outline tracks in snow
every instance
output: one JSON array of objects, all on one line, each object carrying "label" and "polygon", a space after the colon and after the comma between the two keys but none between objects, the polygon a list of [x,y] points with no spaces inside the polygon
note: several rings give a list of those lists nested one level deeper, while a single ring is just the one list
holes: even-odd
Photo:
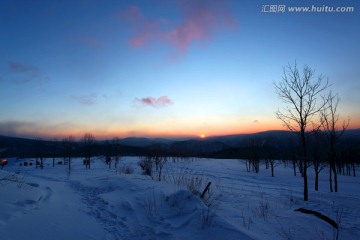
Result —
[{"label": "tracks in snow", "polygon": [[71,188],[81,195],[82,202],[87,206],[86,210],[87,214],[93,217],[100,223],[104,230],[108,233],[106,239],[110,240],[115,239],[129,239],[131,233],[128,227],[122,221],[119,216],[112,211],[113,206],[112,206],[105,200],[100,195],[106,193],[113,191],[114,189],[110,187],[101,188],[97,187],[85,186],[77,181],[70,181],[69,183]]}]

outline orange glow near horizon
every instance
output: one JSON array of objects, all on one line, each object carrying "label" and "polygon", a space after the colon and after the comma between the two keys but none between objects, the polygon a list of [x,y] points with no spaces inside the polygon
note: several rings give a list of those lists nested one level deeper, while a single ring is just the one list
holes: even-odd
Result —
[{"label": "orange glow near horizon", "polygon": [[[118,126],[110,126],[105,130],[99,128],[94,126],[88,126],[84,129],[67,127],[62,130],[58,128],[58,129],[43,128],[38,129],[34,128],[30,129],[22,129],[16,132],[14,136],[29,138],[55,139],[59,140],[70,135],[74,136],[76,140],[81,140],[85,133],[89,133],[93,135],[95,139],[101,140],[112,139],[116,137],[121,138],[134,137],[157,138],[155,137],[166,138],[204,138],[218,136],[242,134],[248,134],[273,130],[287,130],[282,124],[280,120],[252,122],[248,122],[244,124],[239,124],[237,121],[230,121],[225,124],[214,124],[207,126],[202,126],[193,124],[185,124],[183,127],[167,125],[154,125],[150,128],[146,128],[144,127],[130,130],[125,127],[120,129]],[[356,129],[360,128],[360,122],[350,121],[349,129]],[[169,126],[165,128],[164,126]]]},{"label": "orange glow near horizon", "polygon": [[[78,129],[66,128],[62,131],[59,129],[50,131],[44,128],[36,130],[34,129],[23,129],[15,134],[18,136],[24,136],[33,138],[54,139],[60,140],[65,137],[72,135],[77,140],[81,140],[85,133],[89,133],[93,135],[95,139],[101,140],[106,139],[133,137],[137,137],[154,138],[158,137],[165,138],[194,138],[198,137],[203,138],[218,136],[242,134],[247,134],[271,130],[286,130],[281,127],[281,124],[268,124],[264,123],[262,124],[252,123],[242,126],[238,126],[234,124],[215,124],[207,127],[185,126],[181,128],[177,127],[179,130],[170,126],[166,129],[161,126],[153,126],[151,129],[147,128],[142,128],[134,130],[130,130],[123,128],[116,128],[116,126],[112,126],[105,130],[100,129],[96,127],[92,128],[88,127],[85,129]],[[201,128],[200,132],[198,128]]]}]

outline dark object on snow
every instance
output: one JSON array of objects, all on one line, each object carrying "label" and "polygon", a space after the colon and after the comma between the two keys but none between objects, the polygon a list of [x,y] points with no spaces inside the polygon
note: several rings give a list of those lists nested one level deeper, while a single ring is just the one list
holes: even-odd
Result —
[{"label": "dark object on snow", "polygon": [[8,162],[7,159],[1,159],[0,162],[1,169],[2,168],[6,165],[7,165]]},{"label": "dark object on snow", "polygon": [[23,162],[24,166],[28,166],[28,162],[24,162],[24,164]]},{"label": "dark object on snow", "polygon": [[306,209],[302,208],[300,208],[293,211],[297,211],[308,214],[312,214],[325,221],[334,227],[334,228],[338,229],[338,225],[335,221],[324,215],[316,211]]},{"label": "dark object on snow", "polygon": [[62,161],[58,161],[57,163],[58,165],[62,165],[63,162]]},{"label": "dark object on snow", "polygon": [[205,188],[201,195],[201,198],[204,198],[207,191],[208,191],[211,184],[211,182],[209,182]]}]

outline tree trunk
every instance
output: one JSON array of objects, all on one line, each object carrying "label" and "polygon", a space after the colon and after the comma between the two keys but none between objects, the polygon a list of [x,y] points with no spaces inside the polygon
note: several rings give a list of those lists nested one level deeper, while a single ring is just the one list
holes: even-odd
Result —
[{"label": "tree trunk", "polygon": [[300,172],[302,177],[304,177],[303,166],[303,161],[305,160],[301,159],[299,163],[299,172]]},{"label": "tree trunk", "polygon": [[318,166],[315,170],[315,191],[318,191],[318,185],[319,177]]},{"label": "tree trunk", "polygon": [[303,165],[303,171],[304,187],[304,201],[308,201],[308,187],[307,170],[307,158],[306,141],[305,130],[305,126],[303,123],[301,133],[301,139],[303,151],[303,155],[302,159]]},{"label": "tree trunk", "polygon": [[330,192],[333,192],[332,177],[332,164],[330,164],[329,178],[330,188]]},{"label": "tree trunk", "polygon": [[356,170],[355,163],[352,164],[353,172],[353,177],[357,176],[356,175]]},{"label": "tree trunk", "polygon": [[293,164],[294,176],[296,176],[296,162],[297,161],[293,160]]},{"label": "tree trunk", "polygon": [[303,176],[304,182],[304,201],[308,201],[308,186],[307,171],[307,163],[305,159],[304,163],[304,167],[303,172],[304,172]]},{"label": "tree trunk", "polygon": [[337,176],[337,172],[335,167],[334,169],[334,188],[335,192],[338,192],[338,187]]}]

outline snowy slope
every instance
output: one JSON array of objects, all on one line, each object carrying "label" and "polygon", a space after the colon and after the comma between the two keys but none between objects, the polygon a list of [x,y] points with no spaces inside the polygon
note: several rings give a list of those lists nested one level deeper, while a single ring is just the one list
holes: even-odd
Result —
[{"label": "snowy slope", "polygon": [[[47,160],[44,169],[20,166],[24,160],[9,159],[9,165],[0,171],[0,238],[16,240],[25,239],[185,239],[333,239],[337,231],[328,223],[314,216],[294,211],[301,207],[317,211],[335,220],[341,215],[339,239],[360,239],[360,220],[359,191],[360,181],[358,177],[339,176],[339,193],[328,192],[327,169],[320,174],[320,192],[313,192],[313,175],[309,168],[310,202],[302,202],[302,180],[300,176],[294,177],[291,168],[279,164],[275,170],[275,177],[271,177],[270,171],[263,166],[259,174],[247,172],[243,162],[236,160],[219,160],[197,159],[176,162],[168,161],[165,166],[165,178],[159,182],[143,174],[137,163],[139,159],[135,157],[122,157],[118,169],[110,169],[100,157],[92,158],[92,170],[85,170],[81,159],[74,159],[70,173],[67,166],[59,165],[52,167],[51,160]],[[199,197],[191,193],[183,183],[190,180],[197,181],[201,190],[211,181],[210,209]],[[124,166],[129,166],[135,169],[134,174],[125,174],[120,170]]]}]

